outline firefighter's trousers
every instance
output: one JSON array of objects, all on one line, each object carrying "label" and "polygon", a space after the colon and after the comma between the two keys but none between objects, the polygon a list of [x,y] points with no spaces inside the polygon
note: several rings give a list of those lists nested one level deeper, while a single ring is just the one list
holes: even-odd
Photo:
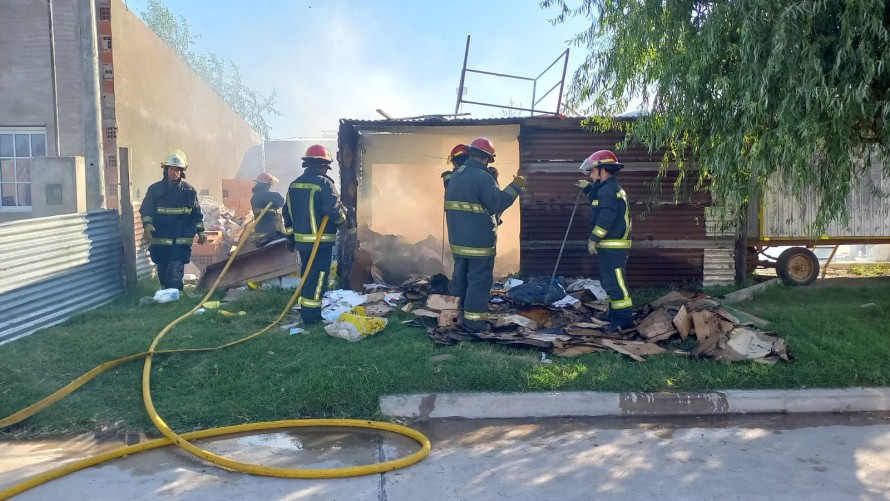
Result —
[{"label": "firefighter's trousers", "polygon": [[[299,300],[301,308],[301,316],[305,324],[319,323],[322,319],[321,314],[322,299],[326,289],[327,279],[331,269],[333,243],[320,243],[310,270],[301,290]],[[313,244],[311,243],[297,243],[296,247],[299,253],[301,266],[308,264]],[[301,271],[305,274],[305,268]]]},{"label": "firefighter's trousers", "polygon": [[482,257],[470,257],[454,256],[454,271],[452,279],[452,295],[461,298],[463,313],[462,325],[465,329],[475,332],[486,331],[488,315],[488,306],[493,279],[494,256]]},{"label": "firefighter's trousers", "polygon": [[174,288],[183,291],[184,265],[190,261],[191,251],[191,246],[181,245],[160,245],[152,244],[150,247],[150,258],[157,266],[157,274],[163,289]]},{"label": "firefighter's trousers", "polygon": [[610,249],[598,248],[598,256],[601,284],[609,296],[610,300],[610,307],[609,318],[610,322],[622,328],[632,327],[633,304],[626,285],[626,266],[629,250],[625,249]]}]

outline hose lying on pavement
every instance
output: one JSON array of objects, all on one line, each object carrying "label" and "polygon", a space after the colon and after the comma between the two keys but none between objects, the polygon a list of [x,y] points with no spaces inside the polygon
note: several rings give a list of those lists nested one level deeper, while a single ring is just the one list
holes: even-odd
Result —
[{"label": "hose lying on pavement", "polygon": [[[0,420],[0,429],[22,421],[57,402],[106,370],[138,358],[145,358],[143,370],[142,391],[146,410],[154,425],[165,437],[86,458],[52,470],[0,491],[1,501],[49,481],[103,462],[140,452],[174,444],[200,458],[227,469],[258,475],[288,478],[342,478],[386,472],[406,467],[421,461],[429,454],[431,447],[429,439],[418,431],[398,424],[354,419],[298,419],[251,423],[196,431],[180,435],[170,429],[155,409],[151,393],[150,380],[153,357],[157,355],[215,351],[247,341],[265,333],[280,322],[296,302],[316,255],[328,217],[323,217],[308,262],[304,264],[302,279],[286,306],[274,321],[259,331],[238,340],[215,347],[167,350],[154,350],[160,340],[178,324],[189,317],[211,297],[258,221],[272,207],[270,202],[241,236],[238,243],[216,281],[196,306],[164,327],[154,339],[148,351],[103,363],[84,374],[53,394],[30,406]],[[404,457],[376,464],[326,469],[307,469],[272,467],[239,462],[213,453],[192,444],[192,440],[236,433],[289,428],[294,427],[343,427],[373,429],[397,433],[416,440],[421,446],[420,450]]]}]

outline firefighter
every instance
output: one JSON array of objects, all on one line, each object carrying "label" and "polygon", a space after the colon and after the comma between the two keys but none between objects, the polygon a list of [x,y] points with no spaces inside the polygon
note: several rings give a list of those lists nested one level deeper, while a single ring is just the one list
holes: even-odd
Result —
[{"label": "firefighter", "polygon": [[496,152],[493,143],[485,137],[475,138],[468,146],[469,158],[452,175],[446,190],[445,210],[450,244],[455,263],[452,281],[452,295],[460,297],[463,310],[461,325],[466,331],[477,332],[486,330],[491,286],[493,282],[493,270],[496,251],[496,224],[492,218],[510,207],[528,184],[523,176],[514,176],[513,180],[504,190],[500,190],[494,178],[486,167],[494,160]]},{"label": "firefighter", "polygon": [[281,217],[279,211],[284,205],[284,198],[278,193],[271,191],[271,187],[279,184],[279,180],[274,176],[266,172],[261,172],[255,180],[256,183],[252,190],[253,194],[250,201],[253,214],[255,218],[260,214],[267,204],[272,203],[270,210],[257,222],[253,232],[260,238],[264,235],[272,234],[282,230]]},{"label": "firefighter", "polygon": [[140,208],[145,240],[150,244],[149,250],[151,259],[157,266],[157,272],[162,288],[183,290],[184,265],[190,261],[193,241],[196,234],[201,245],[206,243],[202,213],[195,188],[185,181],[187,166],[186,155],[180,150],[176,150],[165,158],[161,165],[163,169],[163,179],[149,186]]},{"label": "firefighter", "polygon": [[441,177],[443,180],[444,187],[447,189],[450,178],[457,169],[463,165],[463,164],[469,156],[469,151],[467,146],[463,144],[457,144],[452,150],[446,162],[452,165],[452,170],[449,170],[442,172]]},{"label": "firefighter", "polygon": [[[328,215],[329,221],[325,228],[313,262],[308,274],[303,270],[305,279],[299,298],[301,313],[304,324],[313,324],[321,321],[322,298],[326,289],[327,277],[330,270],[337,228],[345,225],[347,221],[347,214],[340,200],[334,182],[327,174],[331,167],[332,159],[330,151],[322,145],[312,145],[306,151],[303,160],[304,173],[290,184],[283,212],[283,216],[288,249],[292,252],[298,251],[303,267],[307,264],[323,217]],[[350,235],[355,233],[354,227],[349,227]]]},{"label": "firefighter", "polygon": [[631,223],[629,206],[625,192],[618,183],[616,175],[623,167],[613,152],[606,150],[601,150],[593,153],[580,165],[580,171],[591,179],[576,182],[575,186],[583,189],[591,203],[590,223],[592,227],[588,242],[588,252],[592,255],[598,255],[600,278],[603,287],[610,297],[609,325],[604,329],[610,333],[633,327],[632,299],[626,285],[626,265],[631,245]]}]

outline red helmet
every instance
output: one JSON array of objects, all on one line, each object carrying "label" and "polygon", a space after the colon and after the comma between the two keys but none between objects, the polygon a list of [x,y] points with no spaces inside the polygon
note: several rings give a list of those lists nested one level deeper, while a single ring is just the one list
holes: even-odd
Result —
[{"label": "red helmet", "polygon": [[307,149],[304,156],[302,158],[303,161],[315,160],[319,160],[329,164],[334,160],[329,150],[325,146],[316,144],[309,147]]},{"label": "red helmet", "polygon": [[484,137],[478,137],[471,142],[468,146],[468,150],[476,150],[485,154],[494,159],[496,155],[494,146],[492,142],[488,139]]},{"label": "red helmet", "polygon": [[592,170],[592,169],[601,167],[610,172],[616,172],[625,166],[619,162],[616,156],[612,151],[606,150],[599,150],[590,155],[581,165],[578,170],[588,175]]},{"label": "red helmet", "polygon": [[267,172],[262,172],[257,176],[255,180],[257,183],[261,183],[273,185],[278,185],[279,181],[276,177],[272,175]]},{"label": "red helmet", "polygon": [[469,150],[467,146],[463,144],[457,144],[451,151],[447,159],[447,163],[451,163],[455,161],[455,159],[460,159],[460,157],[464,157],[469,155]]}]

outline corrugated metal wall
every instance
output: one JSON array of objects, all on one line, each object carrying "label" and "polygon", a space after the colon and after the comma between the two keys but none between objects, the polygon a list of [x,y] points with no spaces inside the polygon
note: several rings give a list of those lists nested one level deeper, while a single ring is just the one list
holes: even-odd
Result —
[{"label": "corrugated metal wall", "polygon": [[60,323],[74,314],[99,306],[123,293],[122,272],[122,248],[118,213],[112,210],[102,211],[32,219],[0,224],[0,344],[30,334],[39,329]]},{"label": "corrugated metal wall", "polygon": [[139,278],[152,276],[155,271],[154,265],[150,260],[148,249],[149,245],[143,241],[143,227],[139,210],[141,204],[136,203],[134,206],[134,218],[136,257],[136,273]]},{"label": "corrugated metal wall", "polygon": [[[631,201],[633,248],[628,259],[628,280],[631,285],[665,285],[688,281],[710,284],[732,282],[734,273],[725,271],[725,260],[732,262],[732,239],[708,234],[704,208],[710,205],[710,197],[706,194],[692,191],[688,202],[674,204],[672,183],[676,180],[676,174],[668,174],[657,198],[657,207],[647,213],[646,201],[655,202],[651,184],[657,175],[661,154],[651,154],[642,146],[618,152],[619,157],[626,166],[619,175],[619,181]],[[582,178],[577,167],[592,152],[602,149],[613,149],[624,138],[621,133],[590,133],[579,128],[577,121],[565,120],[550,127],[522,124],[520,138],[521,171],[529,180],[528,192],[521,199],[521,270],[530,275],[549,275],[552,271],[579,191],[573,183]],[[597,258],[588,254],[586,248],[589,231],[589,208],[586,198],[582,194],[557,273],[572,276],[596,276],[599,272]],[[721,251],[705,253],[706,248]]]},{"label": "corrugated metal wall", "polygon": [[[882,175],[880,165],[874,165],[871,171],[872,183],[864,182],[852,190],[847,203],[850,215],[849,225],[844,222],[833,222],[827,227],[825,235],[832,238],[880,237],[890,239],[890,190],[890,179]],[[814,222],[820,199],[811,193],[804,195],[803,200],[799,202],[793,195],[790,188],[776,183],[771,185],[761,205],[762,217],[762,231],[761,238],[778,239],[803,239],[821,237],[812,233],[809,227]],[[884,196],[875,196],[874,189],[878,190]]]}]

